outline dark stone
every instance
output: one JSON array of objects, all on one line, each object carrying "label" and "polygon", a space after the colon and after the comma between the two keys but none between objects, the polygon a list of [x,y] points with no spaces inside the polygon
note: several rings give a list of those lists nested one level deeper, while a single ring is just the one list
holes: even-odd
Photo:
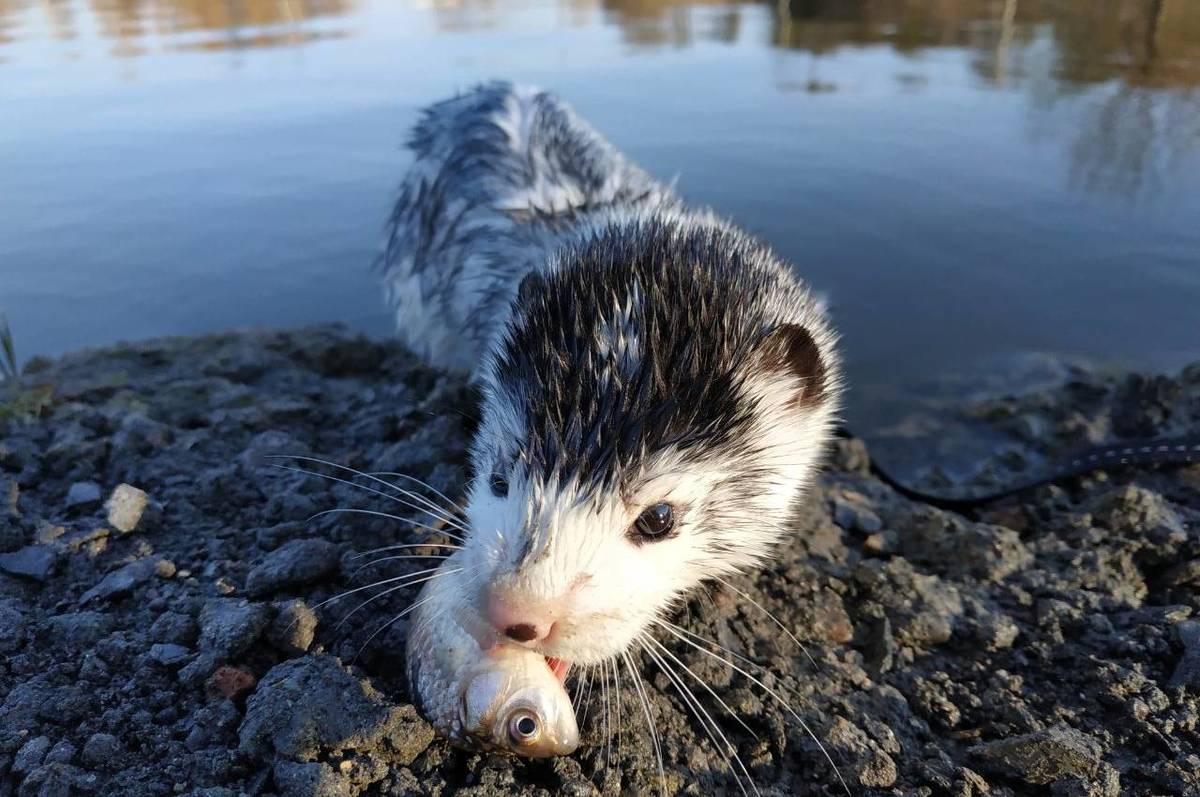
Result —
[{"label": "dark stone", "polygon": [[54,570],[57,557],[53,549],[47,546],[37,545],[30,545],[11,553],[0,554],[0,570],[11,575],[44,583]]},{"label": "dark stone", "polygon": [[93,482],[86,481],[72,483],[68,490],[65,501],[67,507],[82,507],[97,504],[101,501],[102,493],[100,486]]},{"label": "dark stone", "polygon": [[246,581],[246,593],[252,597],[261,597],[285,588],[303,585],[319,579],[335,570],[339,563],[337,547],[327,541],[319,539],[291,540],[269,554],[248,574]]},{"label": "dark stone", "polygon": [[1103,752],[1100,743],[1090,736],[1067,726],[1057,726],[1047,730],[978,745],[969,751],[993,771],[1007,777],[1015,777],[1035,785],[1048,784],[1065,776],[1092,777],[1100,765]]},{"label": "dark stone", "polygon": [[98,583],[82,595],[79,603],[84,604],[95,600],[108,601],[128,595],[139,585],[156,575],[164,560],[158,557],[146,557],[128,564],[118,570],[108,574]]},{"label": "dark stone", "polygon": [[117,770],[122,768],[124,751],[119,741],[115,736],[105,733],[96,733],[91,736],[84,745],[82,752],[82,761],[91,767],[104,770]]},{"label": "dark stone", "polygon": [[261,756],[272,750],[278,755],[294,760],[311,760],[323,752],[371,749],[397,765],[408,765],[429,745],[433,738],[433,731],[411,706],[391,704],[367,682],[353,676],[332,656],[320,655],[293,659],[277,665],[264,676],[255,694],[251,696],[239,734],[242,752]]}]

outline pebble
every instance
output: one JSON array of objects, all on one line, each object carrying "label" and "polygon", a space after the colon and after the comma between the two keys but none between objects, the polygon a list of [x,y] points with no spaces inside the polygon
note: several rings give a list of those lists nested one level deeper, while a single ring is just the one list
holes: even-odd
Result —
[{"label": "pebble", "polygon": [[248,574],[246,581],[246,593],[252,597],[261,597],[288,587],[300,586],[315,581],[335,570],[339,563],[337,547],[328,541],[319,539],[291,540],[269,554]]},{"label": "pebble", "polygon": [[0,570],[11,575],[44,583],[54,570],[57,558],[54,550],[47,546],[39,545],[30,545],[11,553],[0,554]]},{"label": "pebble", "polygon": [[67,507],[79,507],[99,503],[102,497],[101,487],[92,481],[80,481],[72,484],[68,490],[65,502]]},{"label": "pebble", "polygon": [[109,525],[122,533],[130,533],[136,529],[146,513],[149,500],[147,494],[137,487],[122,483],[115,488],[106,503],[107,519]]}]

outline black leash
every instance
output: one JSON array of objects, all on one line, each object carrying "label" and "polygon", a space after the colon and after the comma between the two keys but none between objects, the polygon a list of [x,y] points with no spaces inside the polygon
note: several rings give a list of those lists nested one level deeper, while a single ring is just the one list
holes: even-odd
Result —
[{"label": "black leash", "polygon": [[[870,461],[870,472],[905,497],[944,509],[959,510],[976,508],[1022,492],[1096,470],[1114,470],[1126,467],[1140,467],[1170,465],[1183,465],[1200,461],[1200,433],[1176,437],[1125,441],[1086,448],[1057,460],[1042,469],[1039,475],[1009,486],[970,495],[951,495],[929,492],[903,483],[887,471],[872,457]],[[839,436],[851,436],[847,430],[839,430]]]}]

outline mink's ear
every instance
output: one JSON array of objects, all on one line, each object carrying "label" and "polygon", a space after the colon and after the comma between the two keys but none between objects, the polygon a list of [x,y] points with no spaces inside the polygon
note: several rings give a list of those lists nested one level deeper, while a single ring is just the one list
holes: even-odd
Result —
[{"label": "mink's ear", "polygon": [[827,370],[816,342],[808,330],[799,324],[785,324],[777,327],[767,334],[759,346],[760,362],[764,370],[791,375],[801,381],[801,389],[794,403],[800,407],[809,407],[818,404],[827,396]]},{"label": "mink's ear", "polygon": [[546,282],[545,278],[541,272],[534,270],[528,273],[523,277],[518,286],[516,296],[517,305],[524,305],[532,302],[535,296],[544,289]]}]

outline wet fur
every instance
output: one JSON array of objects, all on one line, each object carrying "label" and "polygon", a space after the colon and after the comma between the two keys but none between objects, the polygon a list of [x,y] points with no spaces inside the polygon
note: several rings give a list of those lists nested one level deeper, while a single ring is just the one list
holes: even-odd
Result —
[{"label": "wet fur", "polygon": [[[537,648],[544,654],[583,663],[605,660],[627,649],[641,633],[698,582],[756,565],[787,531],[793,505],[808,483],[831,434],[841,383],[835,336],[819,303],[767,246],[706,209],[688,209],[670,190],[635,167],[560,101],[545,92],[493,83],[428,110],[412,139],[417,161],[402,187],[390,231],[384,276],[402,336],[438,365],[472,374],[483,394],[481,422],[471,453],[476,475],[470,487],[465,563],[480,571],[479,606],[493,590],[555,618],[557,631]],[[677,523],[668,538],[646,543],[628,532],[641,509],[660,500],[676,506]],[[488,482],[494,474],[508,481],[507,495],[494,496]]]}]

